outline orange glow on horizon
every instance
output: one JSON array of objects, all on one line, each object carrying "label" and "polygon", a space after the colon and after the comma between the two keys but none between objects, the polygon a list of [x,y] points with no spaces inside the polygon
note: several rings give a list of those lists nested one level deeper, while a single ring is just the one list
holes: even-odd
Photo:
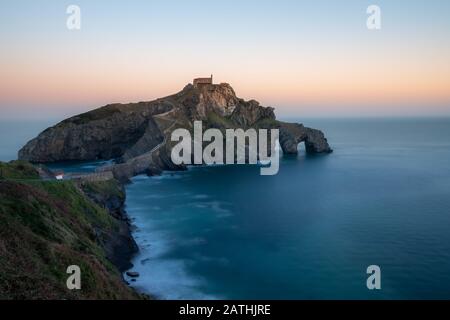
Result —
[{"label": "orange glow on horizon", "polygon": [[[238,60],[229,61],[219,66],[216,73],[207,68],[181,64],[175,67],[170,65],[168,60],[163,63],[135,60],[92,57],[87,56],[68,64],[44,55],[36,62],[15,61],[12,57],[10,63],[0,65],[3,74],[0,80],[0,106],[36,104],[63,108],[68,105],[100,106],[109,103],[120,102],[124,103],[151,100],[178,92],[195,77],[214,73],[215,82],[229,82],[241,98],[258,100],[264,105],[282,106],[288,111],[294,111],[302,105],[315,104],[328,105],[331,111],[334,105],[342,105],[393,104],[406,105],[410,103],[447,105],[446,113],[450,110],[450,64],[445,58],[422,60],[418,57],[405,59],[401,56],[382,59],[368,56],[364,59],[350,60],[343,55],[334,56],[333,62],[325,57],[312,57],[310,61],[288,59],[284,61],[275,60],[273,64],[267,65],[264,59],[256,59],[247,65]],[[232,70],[227,69],[228,64],[233,66]]]}]

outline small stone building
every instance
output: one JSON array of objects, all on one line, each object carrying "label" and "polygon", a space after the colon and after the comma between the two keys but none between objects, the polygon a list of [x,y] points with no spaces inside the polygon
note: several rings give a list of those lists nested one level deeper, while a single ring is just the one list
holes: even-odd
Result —
[{"label": "small stone building", "polygon": [[193,80],[193,83],[194,87],[198,87],[202,85],[209,85],[213,84],[213,75],[210,76],[212,77],[206,78],[197,78]]}]

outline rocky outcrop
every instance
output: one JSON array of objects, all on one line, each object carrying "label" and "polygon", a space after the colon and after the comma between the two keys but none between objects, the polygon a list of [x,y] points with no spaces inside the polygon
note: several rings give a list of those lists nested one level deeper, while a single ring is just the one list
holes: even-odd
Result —
[{"label": "rocky outcrop", "polygon": [[135,175],[143,173],[157,174],[163,170],[183,170],[185,166],[175,166],[170,159],[171,144],[170,135],[175,128],[192,129],[194,120],[202,120],[205,128],[216,128],[223,130],[230,128],[280,128],[280,143],[284,153],[288,154],[297,153],[297,145],[304,141],[307,153],[329,153],[331,149],[322,131],[305,127],[300,124],[287,123],[276,120],[273,108],[261,106],[256,100],[246,101],[237,97],[232,87],[228,84],[217,84],[207,84],[195,87],[189,84],[179,93],[153,101],[130,104],[113,104],[68,119],[44,131],[36,138],[27,143],[19,152],[20,159],[36,162],[45,162],[79,160],[115,159],[116,164],[101,168],[100,171],[110,170],[118,180],[125,181]]},{"label": "rocky outcrop", "polygon": [[219,85],[204,85],[196,89],[199,91],[199,98],[198,103],[196,106],[197,111],[201,118],[206,118],[207,113],[212,111],[218,114],[223,117],[231,115],[236,107],[238,106],[241,101],[237,98],[233,89],[229,84],[224,83]]},{"label": "rocky outcrop", "polygon": [[280,122],[280,131],[279,142],[282,148],[284,154],[298,154],[298,144],[304,141],[305,145],[306,152],[310,154],[319,153],[328,153],[333,152],[329,145],[324,135],[320,130],[308,128],[304,127],[302,124],[298,124],[286,123]]},{"label": "rocky outcrop", "polygon": [[105,181],[89,182],[84,181],[80,182],[80,186],[87,197],[103,208],[105,208],[116,221],[117,226],[114,233],[105,232],[97,228],[96,233],[106,253],[107,258],[122,272],[132,267],[131,259],[138,251],[138,247],[131,233],[131,224],[127,214],[124,208],[125,204],[126,194],[123,186],[114,180],[109,180]]},{"label": "rocky outcrop", "polygon": [[159,143],[161,139],[161,134],[158,127],[149,113],[145,113],[131,105],[111,105],[77,116],[68,119],[44,131],[36,138],[27,143],[19,152],[19,159],[38,163],[75,160],[90,160],[119,158],[128,151],[131,155],[139,151],[141,139],[145,136],[147,145],[151,146]]},{"label": "rocky outcrop", "polygon": [[276,118],[274,113],[274,109],[270,107],[264,107],[260,106],[259,102],[252,100],[246,102],[242,100],[240,104],[235,109],[231,116],[231,120],[238,125],[245,128],[250,127],[256,124],[261,121],[274,121]]}]

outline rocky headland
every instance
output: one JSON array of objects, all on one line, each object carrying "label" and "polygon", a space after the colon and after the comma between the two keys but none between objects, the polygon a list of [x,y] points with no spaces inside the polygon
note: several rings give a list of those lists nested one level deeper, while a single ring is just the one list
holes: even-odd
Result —
[{"label": "rocky headland", "polygon": [[126,181],[136,175],[144,173],[152,175],[157,174],[164,170],[183,170],[185,166],[178,166],[172,163],[170,156],[172,144],[170,137],[172,131],[178,128],[192,129],[194,121],[201,120],[205,129],[216,128],[223,130],[231,128],[279,129],[279,141],[284,154],[296,154],[298,144],[304,141],[306,153],[328,153],[332,151],[323,133],[319,130],[305,127],[301,124],[284,122],[276,120],[273,108],[261,106],[256,100],[246,101],[236,96],[232,87],[227,83],[218,84],[188,85],[181,91],[173,95],[152,101],[126,104],[111,104],[67,119],[45,130],[37,137],[26,144],[19,152],[19,159],[37,163],[77,160],[98,160],[115,159],[115,164],[101,168],[98,171],[111,171],[117,180]]}]

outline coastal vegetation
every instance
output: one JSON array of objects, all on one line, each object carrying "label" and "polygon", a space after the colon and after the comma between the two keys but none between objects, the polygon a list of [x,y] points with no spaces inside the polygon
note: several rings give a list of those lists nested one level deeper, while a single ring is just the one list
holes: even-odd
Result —
[{"label": "coastal vegetation", "polygon": [[[44,180],[40,179],[38,170],[29,163],[16,161],[8,163],[0,163],[0,299],[132,299],[140,296],[126,285],[117,266],[111,263],[114,246],[112,240],[122,237],[120,232],[123,222],[112,215],[107,203],[96,202],[86,194],[99,195],[97,200],[107,197],[121,199],[125,197],[120,185],[114,180],[103,182],[87,182]],[[66,285],[66,281],[69,276],[66,272],[69,265],[78,265],[81,270],[81,290],[69,290]]]}]

